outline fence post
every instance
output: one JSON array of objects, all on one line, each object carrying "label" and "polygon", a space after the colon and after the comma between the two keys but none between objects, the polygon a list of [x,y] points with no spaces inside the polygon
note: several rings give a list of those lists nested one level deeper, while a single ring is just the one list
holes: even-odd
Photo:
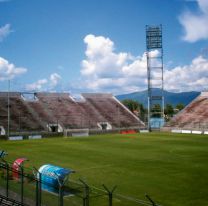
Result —
[{"label": "fence post", "polygon": [[9,193],[9,165],[5,160],[6,168],[6,196],[8,199]]},{"label": "fence post", "polygon": [[149,197],[151,196],[148,196],[147,194],[145,195],[148,200],[152,203],[152,206],[157,206],[155,202]]},{"label": "fence post", "polygon": [[59,186],[59,206],[63,206],[64,205],[63,200],[64,194],[63,189],[66,182],[67,180],[68,182],[68,175],[67,178],[63,179],[59,178],[59,175],[55,172],[54,172],[57,178]]},{"label": "fence post", "polygon": [[38,202],[39,206],[41,206],[42,198],[42,174],[38,171],[39,176],[38,183],[39,186],[38,187],[39,191],[38,192],[39,196],[38,194],[39,199],[38,197]]},{"label": "fence post", "polygon": [[36,206],[39,206],[39,185],[37,177],[36,177],[34,173],[35,178],[34,176],[34,178],[36,182]]},{"label": "fence post", "polygon": [[59,187],[59,206],[63,206],[63,185],[60,184]]},{"label": "fence post", "polygon": [[9,195],[9,165],[3,158],[2,160],[4,165],[1,164],[1,168],[5,169],[6,171],[6,197],[10,196]]},{"label": "fence post", "polygon": [[89,206],[89,196],[90,188],[88,184],[86,183],[81,179],[79,179],[82,184],[83,182],[84,188],[84,193],[83,202],[83,206]]},{"label": "fence post", "polygon": [[113,204],[113,193],[117,187],[118,186],[114,186],[112,190],[110,191],[103,183],[102,187],[103,186],[107,193],[109,198],[109,206],[112,206]]},{"label": "fence post", "polygon": [[5,168],[6,166],[6,197],[10,196],[9,195],[9,163],[3,158],[7,155],[9,154],[7,153],[3,150],[1,151],[0,152],[0,159],[3,161],[4,165],[0,164],[1,168]]},{"label": "fence post", "polygon": [[23,201],[24,189],[24,172],[23,165],[19,165],[20,169],[21,181],[21,202],[23,205]]},{"label": "fence post", "polygon": [[41,206],[41,189],[42,191],[41,184],[41,174],[34,166],[33,169],[34,178],[36,182],[36,206]]}]

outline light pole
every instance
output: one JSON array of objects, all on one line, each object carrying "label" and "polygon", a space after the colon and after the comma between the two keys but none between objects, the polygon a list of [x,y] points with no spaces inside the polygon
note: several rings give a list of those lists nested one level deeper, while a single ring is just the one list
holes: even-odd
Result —
[{"label": "light pole", "polygon": [[120,112],[119,107],[120,106],[116,105],[117,111],[117,118],[118,124],[119,134],[120,132]]},{"label": "light pole", "polygon": [[10,78],[8,81],[8,96],[7,94],[8,100],[8,124],[7,127],[8,125],[7,131],[7,135],[9,140],[10,132]]}]

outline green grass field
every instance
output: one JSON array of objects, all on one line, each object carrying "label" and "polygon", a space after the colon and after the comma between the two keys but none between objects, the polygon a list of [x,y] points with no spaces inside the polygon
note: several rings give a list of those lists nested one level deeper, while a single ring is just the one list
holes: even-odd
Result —
[{"label": "green grass field", "polygon": [[[0,141],[0,150],[5,150],[10,154],[5,158],[11,162],[18,157],[26,157],[30,160],[27,165],[39,167],[44,164],[48,163],[74,169],[77,173],[70,176],[74,180],[81,178],[85,179],[89,184],[100,188],[103,183],[110,187],[117,185],[116,193],[136,198],[145,200],[145,193],[149,194],[156,202],[162,205],[175,206],[197,206],[208,205],[208,136],[204,135],[159,133],[151,133],[147,134],[121,135],[118,134],[93,136],[81,138],[54,138],[38,140],[10,141]],[[130,203],[125,203],[125,205],[137,205]],[[123,205],[118,203],[115,205]]]}]

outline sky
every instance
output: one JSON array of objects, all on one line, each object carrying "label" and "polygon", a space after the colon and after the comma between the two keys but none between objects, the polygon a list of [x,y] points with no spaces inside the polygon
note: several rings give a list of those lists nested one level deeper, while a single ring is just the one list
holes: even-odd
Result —
[{"label": "sky", "polygon": [[0,0],[0,91],[7,91],[9,79],[11,91],[30,92],[68,92],[75,95],[86,92],[102,92],[113,93],[114,95],[140,91],[147,89],[147,77],[145,25],[162,25],[163,31],[164,73],[164,88],[169,91],[179,92],[184,91],[203,91],[208,90],[208,0],[91,0]]}]

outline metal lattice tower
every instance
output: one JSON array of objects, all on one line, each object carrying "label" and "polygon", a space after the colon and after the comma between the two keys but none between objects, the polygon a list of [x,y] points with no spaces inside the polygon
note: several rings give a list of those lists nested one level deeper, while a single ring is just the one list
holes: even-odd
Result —
[{"label": "metal lattice tower", "polygon": [[[147,25],[146,28],[146,43],[147,65],[148,87],[148,127],[150,131],[153,127],[151,121],[154,117],[154,119],[163,120],[164,122],[164,105],[163,84],[163,56],[162,35],[162,25],[156,26],[151,26]],[[158,126],[159,128],[161,127],[160,122]]]}]

